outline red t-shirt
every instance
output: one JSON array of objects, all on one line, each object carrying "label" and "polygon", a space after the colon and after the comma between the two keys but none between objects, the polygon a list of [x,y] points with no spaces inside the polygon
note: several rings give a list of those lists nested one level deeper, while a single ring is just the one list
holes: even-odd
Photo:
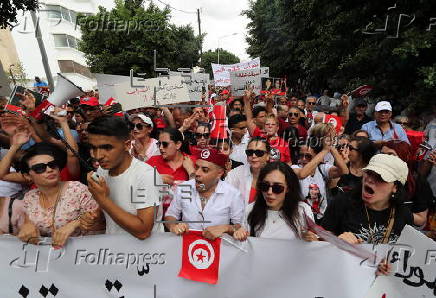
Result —
[{"label": "red t-shirt", "polygon": [[[173,170],[163,158],[161,155],[155,155],[157,156],[153,156],[146,162],[151,166],[156,168],[159,174],[167,174],[172,176],[175,181],[179,180],[182,181],[187,181],[189,180],[189,176],[182,164],[179,168]],[[189,155],[183,154],[185,156],[189,156],[194,163],[196,161],[194,157]]]},{"label": "red t-shirt", "polygon": [[267,134],[257,126],[256,125],[255,131],[254,129],[253,133],[251,137],[256,137],[267,138]]},{"label": "red t-shirt", "polygon": [[251,187],[250,189],[249,200],[248,202],[249,204],[255,201],[256,195],[257,193],[256,188]]},{"label": "red t-shirt", "polygon": [[270,138],[269,137],[268,141],[272,149],[277,149],[280,154],[280,161],[287,163],[291,161],[290,150],[288,143],[284,141],[285,140],[279,137],[277,139],[273,140]]}]

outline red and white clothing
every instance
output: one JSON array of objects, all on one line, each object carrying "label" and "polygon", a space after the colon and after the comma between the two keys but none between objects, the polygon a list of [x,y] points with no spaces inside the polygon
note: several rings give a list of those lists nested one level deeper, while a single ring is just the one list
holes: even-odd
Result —
[{"label": "red and white clothing", "polygon": [[[211,226],[231,224],[242,224],[244,217],[244,205],[239,191],[228,183],[220,180],[217,185],[215,191],[208,200],[202,211],[201,204],[200,195],[195,187],[195,180],[192,179],[177,186],[174,197],[168,210],[165,216],[172,216],[178,220],[189,221],[199,221],[198,223],[189,223],[189,229],[196,230],[202,230],[207,227]],[[211,221],[208,223],[201,223],[200,221]]]},{"label": "red and white clothing", "polygon": [[253,177],[250,168],[250,164],[245,164],[243,165],[231,170],[226,176],[225,181],[227,182],[239,190],[240,194],[245,206],[249,204],[251,189]]},{"label": "red and white clothing", "polygon": [[[150,138],[148,147],[145,153],[145,156],[143,161],[147,161],[148,160],[153,156],[160,155],[160,151],[158,145],[157,146],[158,141],[156,139],[152,138]],[[135,140],[133,140],[131,144],[130,154],[131,153],[132,155]]]},{"label": "red and white clothing", "polygon": [[[161,175],[168,174],[166,175],[171,175],[175,181],[179,180],[181,181],[185,181],[189,180],[189,176],[187,172],[182,165],[178,168],[174,169],[169,166],[167,161],[165,161],[161,155],[157,155],[159,156],[153,156],[146,162],[151,166],[156,168],[157,172]],[[195,164],[195,158],[186,154],[182,154],[185,156],[189,156]]]},{"label": "red and white clothing", "polygon": [[268,137],[268,141],[272,150],[271,151],[270,155],[273,156],[275,155],[276,157],[275,161],[281,161],[287,163],[291,162],[290,149],[288,143],[283,139],[279,137],[275,137],[275,139],[272,138],[274,137],[270,137],[269,139]]}]

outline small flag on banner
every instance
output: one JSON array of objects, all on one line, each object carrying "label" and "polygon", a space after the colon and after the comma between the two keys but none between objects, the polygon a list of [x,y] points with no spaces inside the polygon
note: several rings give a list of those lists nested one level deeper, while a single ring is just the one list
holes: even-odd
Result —
[{"label": "small flag on banner", "polygon": [[202,231],[190,231],[183,235],[182,260],[182,266],[178,276],[195,281],[216,284],[218,280],[220,257],[220,252],[221,238],[218,238],[212,241],[203,238]]}]

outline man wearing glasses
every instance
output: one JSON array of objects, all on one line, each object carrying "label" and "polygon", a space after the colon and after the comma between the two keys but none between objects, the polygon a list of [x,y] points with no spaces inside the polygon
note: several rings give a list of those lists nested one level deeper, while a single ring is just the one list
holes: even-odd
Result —
[{"label": "man wearing glasses", "polygon": [[[232,235],[241,225],[244,214],[244,203],[238,190],[226,182],[221,180],[225,170],[225,166],[228,159],[226,156],[215,149],[203,149],[197,156],[195,175],[195,179],[190,180],[177,187],[175,195],[165,216],[166,225],[169,230],[177,235],[180,235],[190,230],[203,230],[203,236],[212,240],[221,236],[225,233]],[[186,194],[186,185],[190,186],[190,193]]]},{"label": "man wearing glasses", "polygon": [[317,101],[316,97],[310,96],[306,98],[306,106],[305,113],[308,120],[309,127],[312,123],[313,115],[313,110],[315,106]]}]

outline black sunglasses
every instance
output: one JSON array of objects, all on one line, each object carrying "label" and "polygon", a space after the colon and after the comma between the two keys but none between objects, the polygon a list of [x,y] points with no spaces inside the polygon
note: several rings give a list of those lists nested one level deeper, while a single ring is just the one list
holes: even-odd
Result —
[{"label": "black sunglasses", "polygon": [[201,138],[208,139],[210,137],[210,133],[202,133],[204,134],[200,133],[195,133],[195,138],[199,139]]},{"label": "black sunglasses", "polygon": [[288,115],[291,117],[298,117],[299,115],[299,113],[291,113],[291,111]]},{"label": "black sunglasses", "polygon": [[350,145],[348,146],[350,150],[359,151],[358,148],[353,147],[353,146]]},{"label": "black sunglasses", "polygon": [[133,124],[135,123],[131,123],[132,130],[136,128],[137,130],[141,130],[145,128],[146,127],[150,127],[150,125],[146,124],[139,123]]},{"label": "black sunglasses", "polygon": [[246,150],[245,151],[246,155],[249,156],[253,156],[254,153],[257,157],[261,157],[265,155],[266,151],[262,150],[256,150],[248,149]]},{"label": "black sunglasses", "polygon": [[301,154],[299,155],[300,159],[303,159],[304,158],[309,160],[312,159],[312,155],[310,154]]},{"label": "black sunglasses", "polygon": [[348,144],[343,144],[335,146],[338,148],[336,149],[342,150],[348,147],[350,147],[350,145]]},{"label": "black sunglasses", "polygon": [[311,105],[315,105],[317,103],[313,102],[308,102],[307,104]]},{"label": "black sunglasses", "polygon": [[161,141],[163,142],[158,141],[157,144],[157,145],[159,149],[162,145],[163,148],[167,148],[168,147],[170,143],[169,142]]},{"label": "black sunglasses", "polygon": [[58,169],[59,167],[59,166],[55,160],[54,160],[47,163],[39,163],[32,166],[29,169],[33,171],[38,174],[41,174],[45,172],[48,166],[49,167],[52,169]]},{"label": "black sunglasses", "polygon": [[259,183],[259,190],[262,192],[268,192],[271,187],[274,194],[279,194],[283,192],[285,188],[284,186],[276,183],[271,184],[267,182],[264,181]]}]

